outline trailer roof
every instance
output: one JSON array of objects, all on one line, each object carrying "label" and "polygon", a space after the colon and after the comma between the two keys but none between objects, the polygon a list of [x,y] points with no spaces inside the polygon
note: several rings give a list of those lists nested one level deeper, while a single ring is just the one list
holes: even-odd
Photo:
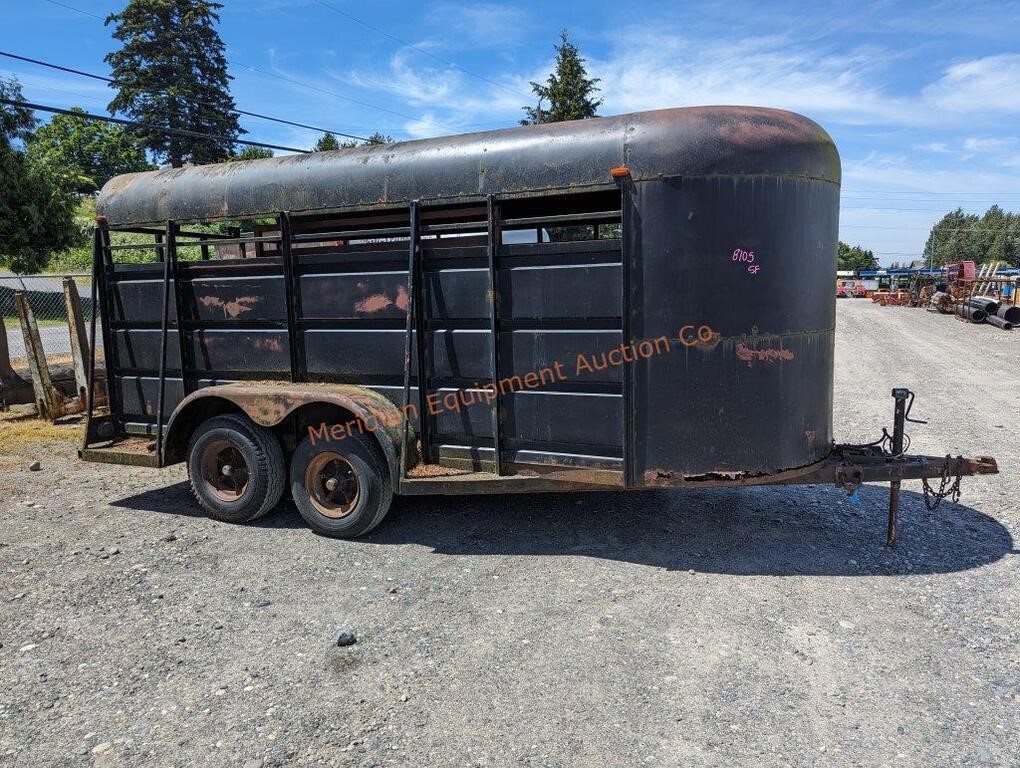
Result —
[{"label": "trailer roof", "polygon": [[829,135],[813,121],[791,112],[755,107],[693,107],[662,110],[308,154],[123,175],[108,181],[100,195],[97,212],[113,226],[142,225],[170,220],[189,221],[260,216],[285,211],[295,212],[390,207],[418,199],[432,203],[478,200],[488,194],[509,196],[580,191],[613,187],[610,169],[626,165],[634,181],[685,176],[792,175],[840,183],[840,165],[837,151]]}]

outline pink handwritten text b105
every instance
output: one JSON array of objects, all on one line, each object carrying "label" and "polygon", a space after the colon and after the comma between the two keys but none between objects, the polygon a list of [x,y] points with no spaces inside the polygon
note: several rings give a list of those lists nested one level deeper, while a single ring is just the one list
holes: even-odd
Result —
[{"label": "pink handwritten text b105", "polygon": [[755,263],[756,259],[753,251],[747,251],[737,248],[733,252],[731,261],[736,262],[743,262],[748,263],[747,271],[752,274],[757,274],[760,269],[760,265]]}]

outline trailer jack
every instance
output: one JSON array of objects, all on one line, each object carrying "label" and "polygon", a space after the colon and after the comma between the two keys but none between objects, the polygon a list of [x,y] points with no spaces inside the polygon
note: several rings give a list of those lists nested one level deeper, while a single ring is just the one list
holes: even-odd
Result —
[{"label": "trailer jack", "polygon": [[[915,456],[904,454],[905,422],[925,424],[922,420],[909,418],[915,395],[908,388],[895,388],[891,391],[895,402],[893,432],[891,436],[884,428],[882,438],[867,445],[835,445],[831,457],[839,461],[835,475],[835,484],[853,495],[863,482],[889,481],[890,487],[886,545],[890,548],[896,548],[901,484],[903,480],[922,479],[926,507],[931,511],[936,510],[942,499],[947,497],[956,502],[960,495],[960,481],[963,476],[998,474],[996,461],[990,457],[965,458],[961,456],[953,457]],[[929,478],[940,478],[939,488],[934,490],[928,483]]]}]

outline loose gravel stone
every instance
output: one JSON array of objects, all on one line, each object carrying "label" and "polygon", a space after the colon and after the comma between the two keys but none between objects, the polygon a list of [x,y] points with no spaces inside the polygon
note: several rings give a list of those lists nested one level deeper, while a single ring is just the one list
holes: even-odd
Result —
[{"label": "loose gravel stone", "polygon": [[[313,535],[289,502],[252,526],[230,525],[206,519],[191,495],[183,465],[162,470],[80,463],[73,440],[44,447],[45,472],[0,471],[0,570],[4,587],[0,626],[0,765],[228,765],[232,766],[603,765],[946,765],[1014,765],[1020,750],[1016,656],[1020,643],[1020,581],[1016,576],[1020,486],[1020,391],[1016,386],[1020,335],[910,309],[842,299],[837,306],[833,437],[838,441],[869,442],[891,425],[893,386],[908,386],[918,394],[911,415],[930,423],[908,425],[911,453],[996,456],[1003,475],[964,479],[961,503],[926,512],[917,482],[904,482],[899,548],[885,550],[886,486],[864,485],[856,507],[837,488],[785,486],[734,489],[399,498],[382,526],[360,541],[337,541]],[[340,629],[362,638],[354,647],[334,648]]]}]

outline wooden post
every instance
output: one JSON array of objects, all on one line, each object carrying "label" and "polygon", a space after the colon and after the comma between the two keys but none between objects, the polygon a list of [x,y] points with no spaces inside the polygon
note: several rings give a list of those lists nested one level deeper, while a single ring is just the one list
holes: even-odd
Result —
[{"label": "wooden post", "polygon": [[31,375],[38,416],[53,421],[62,414],[62,398],[52,384],[37,324],[24,292],[17,291],[15,295],[15,302],[18,313]]},{"label": "wooden post", "polygon": [[8,406],[6,390],[12,387],[15,379],[15,375],[11,363],[5,325],[2,313],[0,313],[0,410],[7,410]]},{"label": "wooden post", "polygon": [[86,367],[89,351],[89,340],[86,332],[80,297],[75,281],[69,277],[65,277],[63,281],[63,288],[76,388],[82,409],[85,409],[88,389],[88,375]]}]

